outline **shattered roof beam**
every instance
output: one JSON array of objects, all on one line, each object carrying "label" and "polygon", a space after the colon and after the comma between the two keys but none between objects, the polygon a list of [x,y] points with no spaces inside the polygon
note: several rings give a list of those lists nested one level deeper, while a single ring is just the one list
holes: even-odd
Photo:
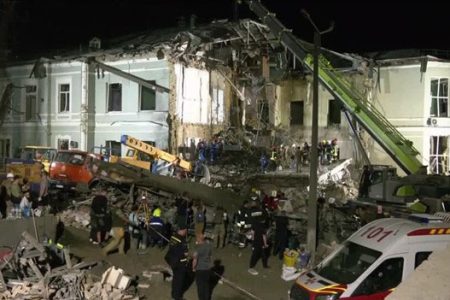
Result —
[{"label": "shattered roof beam", "polygon": [[93,64],[93,65],[116,75],[130,80],[150,89],[160,92],[164,92],[169,93],[170,89],[148,81],[132,74],[123,71],[117,68],[110,66],[98,61],[94,59],[89,62]]}]

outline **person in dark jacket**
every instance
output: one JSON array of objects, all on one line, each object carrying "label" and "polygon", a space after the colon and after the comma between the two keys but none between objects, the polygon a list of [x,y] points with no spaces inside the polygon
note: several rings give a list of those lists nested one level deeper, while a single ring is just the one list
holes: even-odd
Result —
[{"label": "person in dark jacket", "polygon": [[187,280],[188,270],[188,248],[186,240],[187,232],[186,222],[180,222],[179,227],[176,233],[171,236],[170,241],[169,248],[167,253],[164,258],[171,268],[173,273],[172,284],[171,296],[173,300],[182,300],[185,289],[185,281]]}]

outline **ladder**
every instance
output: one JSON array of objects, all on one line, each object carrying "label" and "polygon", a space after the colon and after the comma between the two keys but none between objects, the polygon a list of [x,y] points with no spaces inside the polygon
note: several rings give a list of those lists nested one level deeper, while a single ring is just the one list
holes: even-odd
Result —
[{"label": "ladder", "polygon": [[[319,78],[320,82],[334,97],[340,101],[346,111],[347,111],[355,118],[402,169],[408,174],[413,174],[419,172],[423,167],[422,163],[417,157],[419,153],[413,146],[412,142],[408,140],[377,110],[370,102],[366,101],[362,95],[356,91],[346,79],[340,76],[337,72],[324,57],[320,57],[319,62]],[[290,30],[286,29],[275,16],[274,14],[269,12],[259,1],[247,0],[249,7],[265,24],[287,49],[311,71],[313,71],[313,57],[303,46]]]}]

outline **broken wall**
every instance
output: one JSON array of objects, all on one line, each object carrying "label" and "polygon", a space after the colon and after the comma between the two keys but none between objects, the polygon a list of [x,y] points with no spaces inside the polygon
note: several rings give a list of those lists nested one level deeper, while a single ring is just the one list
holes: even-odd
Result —
[{"label": "broken wall", "polygon": [[[280,143],[287,145],[297,144],[305,142],[311,143],[312,105],[312,79],[308,76],[304,78],[283,80],[277,85],[276,92],[276,100],[274,116],[275,127],[281,132],[285,132]],[[319,140],[329,140],[337,138],[340,149],[341,158],[353,157],[353,141],[351,138],[349,124],[341,111],[340,124],[333,124],[329,122],[329,101],[335,101],[332,96],[323,86],[319,86],[319,117],[318,121],[319,127]],[[293,115],[293,102],[300,103],[304,109],[299,111],[303,113],[299,116]],[[294,120],[296,117],[300,118]]]},{"label": "broken wall", "polygon": [[229,126],[230,108],[233,95],[231,93],[230,86],[219,72],[213,70],[211,71],[190,67],[186,67],[180,64],[174,64],[174,73],[176,80],[176,117],[177,127],[175,128],[176,142],[176,147],[185,146],[189,146],[190,140],[194,139],[196,144],[199,139],[209,139],[215,134],[223,130]]}]

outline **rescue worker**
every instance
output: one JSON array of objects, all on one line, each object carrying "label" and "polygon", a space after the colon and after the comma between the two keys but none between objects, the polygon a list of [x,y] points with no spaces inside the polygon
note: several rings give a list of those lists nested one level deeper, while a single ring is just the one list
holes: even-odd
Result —
[{"label": "rescue worker", "polygon": [[371,184],[371,173],[368,166],[366,165],[363,167],[363,171],[360,179],[359,190],[359,195],[357,195],[361,198],[368,197],[370,182]]},{"label": "rescue worker", "polygon": [[222,206],[217,206],[214,215],[213,224],[214,222],[214,244],[216,248],[221,248],[225,247],[226,231],[227,214],[226,212]]},{"label": "rescue worker", "polygon": [[234,225],[236,230],[235,235],[236,242],[238,243],[238,246],[242,248],[246,246],[246,242],[247,238],[246,236],[246,232],[251,229],[250,216],[250,205],[249,201],[245,200],[243,204],[237,212],[235,218],[235,220]]},{"label": "rescue worker", "polygon": [[269,268],[268,263],[268,257],[266,251],[268,247],[268,243],[266,233],[266,229],[263,223],[255,221],[252,225],[252,233],[253,237],[252,250],[252,254],[250,260],[248,272],[253,275],[258,275],[258,272],[254,268],[259,260],[262,259],[262,263],[264,268]]},{"label": "rescue worker", "polygon": [[302,152],[300,146],[297,146],[297,147],[295,151],[295,158],[296,168],[296,172],[299,173],[300,171],[302,156]]},{"label": "rescue worker", "polygon": [[283,258],[284,251],[285,249],[288,245],[288,220],[286,216],[286,212],[285,211],[281,211],[279,215],[275,217],[275,237],[273,251],[273,255],[276,256],[278,255],[279,259]]},{"label": "rescue worker", "polygon": [[188,267],[188,246],[186,241],[187,231],[186,222],[180,222],[177,232],[172,235],[170,239],[169,249],[165,256],[165,260],[171,268],[173,273],[172,284],[171,296],[173,300],[182,300],[185,289],[185,282],[187,277]]},{"label": "rescue worker", "polygon": [[132,248],[139,249],[140,243],[143,239],[143,230],[142,226],[141,221],[138,214],[138,206],[134,204],[128,216],[128,231],[130,235],[130,239],[132,246]]},{"label": "rescue worker", "polygon": [[262,152],[260,159],[260,165],[261,171],[262,173],[266,173],[269,162],[265,154],[263,153]]},{"label": "rescue worker", "polygon": [[148,225],[149,229],[148,231],[150,239],[150,243],[149,243],[151,247],[155,246],[159,246],[160,248],[164,246],[164,223],[161,217],[161,209],[157,206],[153,211],[152,216]]}]

